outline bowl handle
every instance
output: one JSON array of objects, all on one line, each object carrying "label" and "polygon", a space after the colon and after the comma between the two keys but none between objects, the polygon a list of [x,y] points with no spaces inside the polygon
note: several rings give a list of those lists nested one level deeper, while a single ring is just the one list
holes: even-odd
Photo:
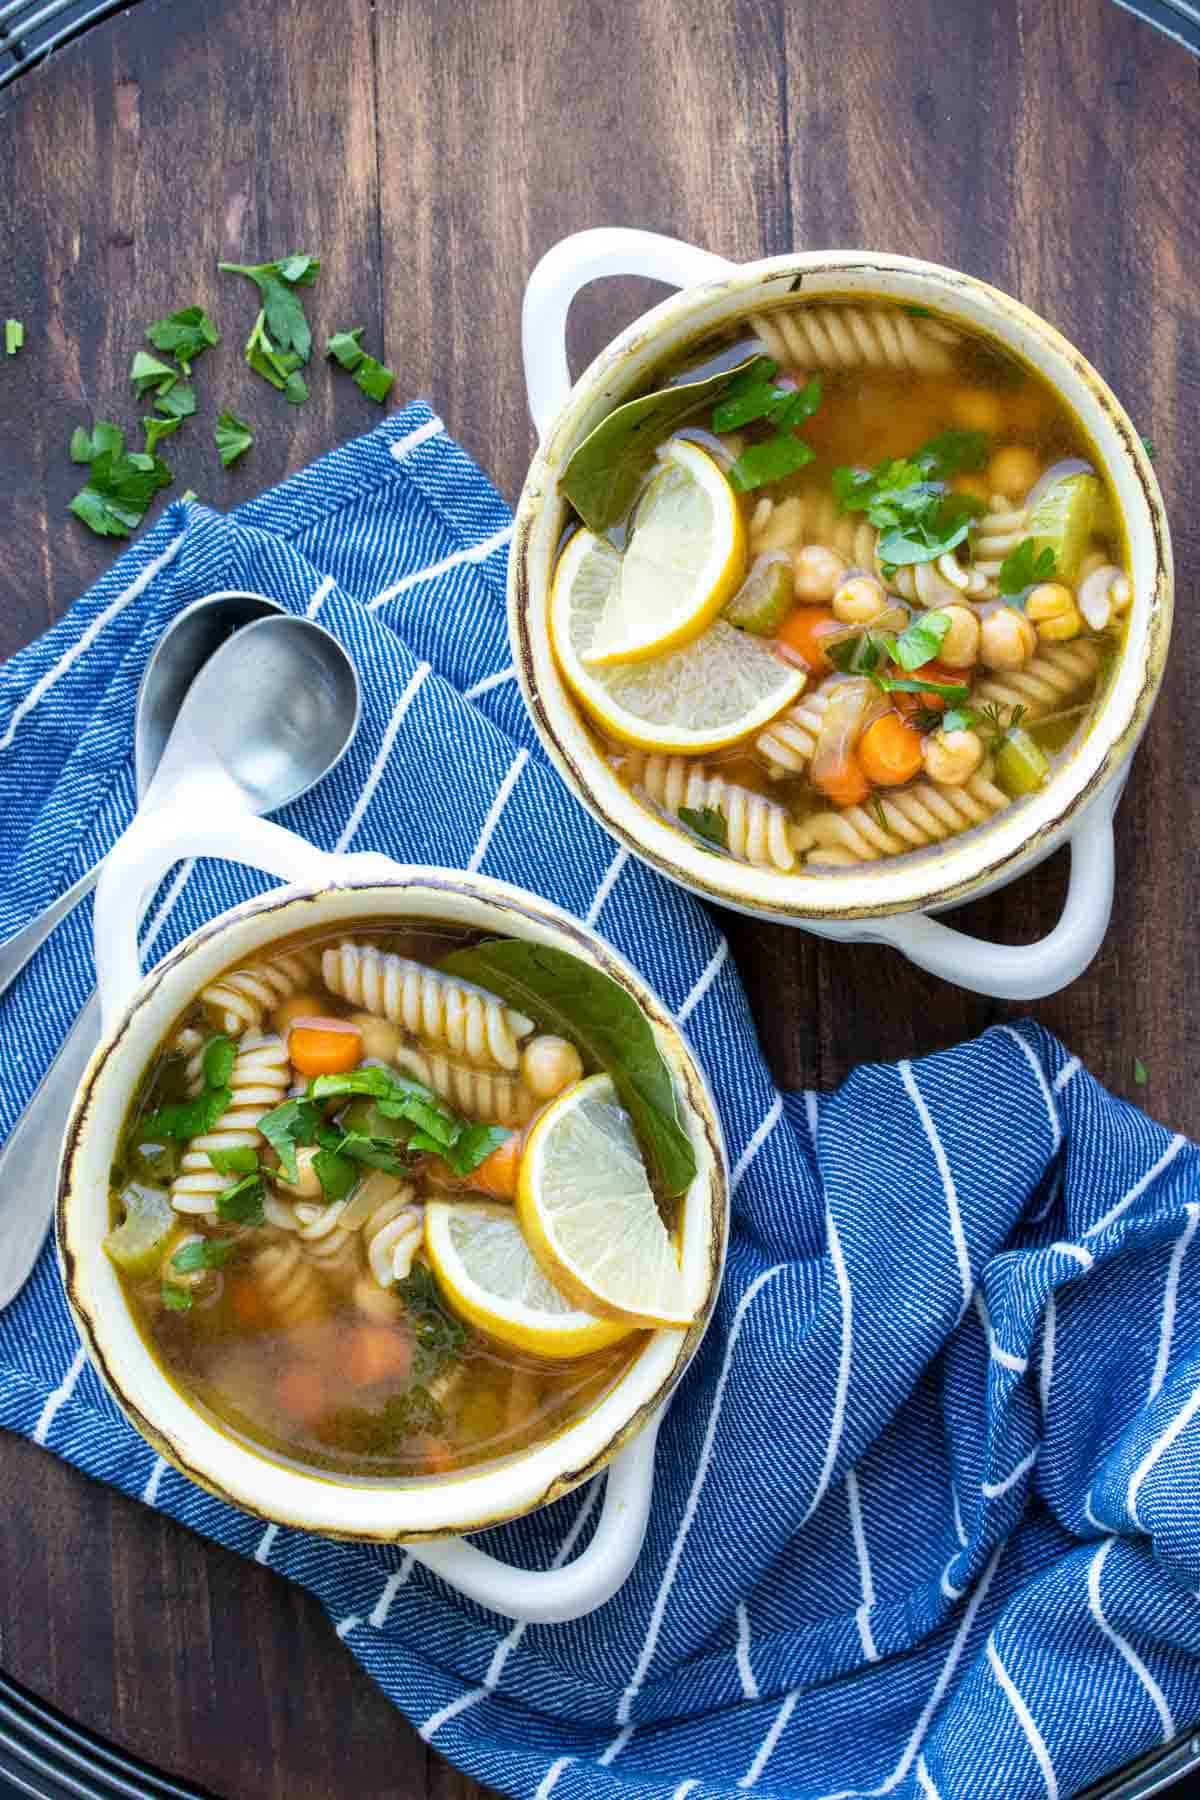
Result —
[{"label": "bowl handle", "polygon": [[529,278],[522,309],[522,347],[528,402],[539,437],[543,437],[568,397],[572,383],[567,360],[565,335],[568,311],[577,291],[593,280],[608,276],[637,275],[682,288],[725,278],[737,267],[726,259],[672,237],[636,229],[601,227],[578,232],[559,241],[543,255]]},{"label": "bowl handle", "polygon": [[655,1446],[660,1419],[649,1420],[636,1439],[615,1456],[607,1469],[601,1513],[589,1545],[575,1560],[534,1572],[510,1565],[461,1538],[413,1545],[412,1557],[465,1595],[501,1615],[529,1623],[559,1623],[579,1618],[607,1602],[626,1580],[640,1552],[646,1532],[653,1483]]},{"label": "bowl handle", "polygon": [[185,858],[211,855],[268,871],[286,881],[322,888],[345,882],[347,859],[321,852],[290,831],[252,814],[238,785],[217,770],[206,770],[201,778],[179,780],[159,804],[141,810],[108,855],[97,886],[94,914],[94,947],[103,1032],[112,1030],[141,977],[138,928],[145,900],[173,864]]},{"label": "bowl handle", "polygon": [[1084,971],[1097,953],[1110,921],[1114,888],[1114,841],[1112,813],[1115,797],[1090,808],[1068,837],[1071,857],[1070,878],[1062,913],[1051,933],[1029,945],[996,945],[949,927],[921,913],[905,914],[873,922],[868,934],[872,940],[891,943],[916,965],[965,989],[1002,999],[1023,1001],[1041,998],[1064,988]]}]

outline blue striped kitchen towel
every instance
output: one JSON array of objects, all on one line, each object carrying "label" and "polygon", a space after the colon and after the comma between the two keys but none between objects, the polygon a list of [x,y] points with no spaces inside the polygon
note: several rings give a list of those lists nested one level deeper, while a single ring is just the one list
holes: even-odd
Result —
[{"label": "blue striped kitchen towel", "polygon": [[[99,857],[131,816],[135,689],[150,646],[177,608],[220,587],[260,589],[335,631],[360,666],[367,705],[355,747],[336,772],[283,816],[312,841],[473,868],[529,886],[601,928],[684,1020],[717,1094],[733,1162],[734,1230],[718,1314],[660,1436],[656,1496],[646,1548],[625,1590],[590,1619],[558,1627],[516,1627],[460,1600],[399,1549],[335,1545],[267,1526],[212,1500],[162,1464],[122,1420],[78,1348],[50,1253],[0,1325],[0,1423],[313,1589],[345,1642],[429,1741],[484,1782],[529,1800],[715,1800],[715,1796],[1067,1796],[1200,1718],[1200,1155],[1097,1085],[1054,1039],[1028,1023],[919,1062],[864,1067],[832,1095],[775,1091],[720,931],[700,904],[625,857],[567,794],[531,734],[511,672],[502,611],[510,517],[495,492],[425,407],[414,406],[228,518],[176,503],[50,634],[0,670],[0,935],[16,928]],[[79,908],[4,998],[0,1133],[9,1129],[92,982],[89,908]],[[204,863],[178,872],[144,932],[150,959],[265,881],[240,868]],[[509,1558],[542,1567],[587,1540],[596,1485],[490,1537]]]}]

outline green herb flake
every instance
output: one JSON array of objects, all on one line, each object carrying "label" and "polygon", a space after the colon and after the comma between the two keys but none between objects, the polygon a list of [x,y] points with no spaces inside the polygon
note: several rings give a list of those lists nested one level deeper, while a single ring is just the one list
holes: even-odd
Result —
[{"label": "green herb flake", "polygon": [[948,683],[910,678],[895,678],[872,674],[871,679],[880,690],[887,693],[904,692],[921,694],[930,693],[940,696],[949,703],[958,703],[967,699],[970,691],[969,685],[962,683]]},{"label": "green herb flake", "polygon": [[1047,545],[1038,552],[1034,539],[1029,537],[1022,540],[1004,559],[1000,568],[998,582],[1000,594],[1010,600],[1019,598],[1035,585],[1053,578],[1056,567],[1055,552]]},{"label": "green herb flake", "polygon": [[736,490],[746,492],[771,482],[785,479],[815,459],[815,452],[805,441],[788,434],[781,434],[746,447],[729,470],[729,480]]},{"label": "green herb flake", "polygon": [[145,433],[145,451],[153,456],[159,441],[163,438],[171,435],[178,430],[181,423],[181,418],[164,418],[157,415],[144,416],[142,421]]},{"label": "green herb flake", "polygon": [[346,1198],[359,1180],[359,1168],[353,1159],[331,1148],[319,1148],[313,1158],[313,1167],[320,1181],[325,1201],[332,1203]]},{"label": "green herb flake", "polygon": [[918,304],[907,303],[902,306],[902,311],[909,316],[916,318],[931,318],[935,316],[931,309]]},{"label": "green herb flake", "polygon": [[710,807],[692,808],[686,806],[678,808],[677,815],[681,823],[708,846],[723,850],[727,849],[727,822],[723,809]]},{"label": "green herb flake", "polygon": [[695,1153],[683,1124],[674,1079],[659,1050],[651,1023],[633,997],[607,974],[562,949],[518,940],[492,940],[452,952],[439,966],[446,972],[477,984],[536,1018],[544,1029],[563,1035],[576,1044],[585,1057],[609,1073],[666,1195],[673,1197],[685,1193],[696,1175]]},{"label": "green herb flake", "polygon": [[505,1127],[480,1123],[467,1124],[457,1139],[442,1155],[459,1176],[469,1176],[496,1150],[510,1138],[511,1132]]},{"label": "green herb flake", "polygon": [[137,1126],[140,1141],[149,1142],[161,1139],[186,1139],[209,1132],[232,1103],[232,1091],[228,1086],[209,1089],[192,1099],[162,1107],[146,1117]]},{"label": "green herb flake", "polygon": [[150,388],[157,392],[167,390],[179,380],[178,371],[147,352],[140,350],[135,353],[131,366],[129,378],[138,396],[142,397]]},{"label": "green herb flake", "polygon": [[247,1175],[224,1189],[216,1196],[215,1209],[219,1218],[228,1222],[254,1226],[262,1225],[265,1220],[263,1201],[263,1181],[260,1173],[256,1172]]},{"label": "green herb flake", "polygon": [[326,355],[337,361],[341,368],[352,374],[356,384],[367,397],[381,404],[385,402],[395,380],[393,372],[363,350],[360,343],[365,327],[359,327],[352,330],[333,334],[327,341]]},{"label": "green herb flake", "polygon": [[162,1303],[168,1310],[179,1311],[190,1310],[193,1304],[193,1297],[191,1291],[164,1281],[161,1286],[160,1295]]},{"label": "green herb flake", "polygon": [[418,1381],[427,1381],[444,1367],[460,1358],[469,1342],[470,1332],[445,1306],[433,1274],[423,1263],[416,1263],[407,1277],[395,1286],[404,1305],[415,1343],[415,1355],[412,1373]]},{"label": "green herb flake", "polygon": [[186,1243],[172,1255],[170,1267],[180,1274],[223,1267],[239,1248],[238,1240],[198,1238]]},{"label": "green herb flake", "polygon": [[206,1086],[210,1088],[227,1088],[230,1082],[237,1054],[236,1042],[227,1034],[219,1032],[208,1039],[202,1052],[201,1067]]},{"label": "green herb flake", "polygon": [[1133,1064],[1133,1078],[1136,1085],[1141,1086],[1147,1086],[1149,1079],[1149,1072],[1145,1063],[1139,1058],[1135,1058]]},{"label": "green herb flake", "polygon": [[935,728],[948,732],[973,729],[977,722],[977,716],[971,708],[952,708],[937,717]]},{"label": "green herb flake", "polygon": [[254,281],[263,300],[259,320],[265,320],[265,329],[275,353],[294,353],[299,363],[308,362],[311,350],[311,331],[301,302],[295,289],[312,285],[320,269],[320,260],[307,254],[294,254],[284,259],[259,265],[240,265],[224,262],[217,264],[220,271],[240,274]]},{"label": "green herb flake", "polygon": [[194,305],[183,309],[153,323],[146,331],[146,336],[156,349],[173,356],[185,374],[191,374],[191,362],[208,347],[215,346],[219,341],[219,331],[201,306]]},{"label": "green herb flake", "polygon": [[320,1120],[319,1109],[309,1100],[293,1097],[285,1100],[258,1120],[257,1129],[278,1156],[285,1180],[294,1183],[298,1178],[297,1146],[315,1144]]},{"label": "green herb flake", "polygon": [[886,833],[889,829],[887,817],[879,794],[872,794],[869,804],[869,809],[880,830]]},{"label": "green herb flake", "polygon": [[309,397],[307,384],[298,371],[303,360],[298,352],[281,350],[272,341],[268,333],[265,309],[259,311],[244,350],[244,356],[249,367],[281,392],[290,404],[301,404]]},{"label": "green herb flake", "polygon": [[247,424],[229,411],[222,411],[216,421],[214,436],[223,466],[228,468],[249,449],[253,442],[253,433]]},{"label": "green herb flake", "polygon": [[241,1177],[259,1172],[258,1154],[253,1146],[235,1146],[228,1148],[215,1147],[207,1152],[208,1158],[213,1168],[222,1175]]},{"label": "green herb flake", "polygon": [[170,418],[181,419],[193,416],[196,411],[196,397],[194,385],[177,380],[173,385],[162,388],[157,393],[153,403],[156,411]]},{"label": "green herb flake", "polygon": [[986,457],[986,435],[977,431],[950,429],[929,440],[908,457],[888,460],[871,469],[836,467],[830,480],[835,498],[843,511],[865,511],[869,521],[880,532],[876,554],[886,570],[934,560],[965,542],[980,504],[973,496],[948,492],[946,484],[956,473],[979,468]]},{"label": "green herb flake", "polygon": [[1142,435],[1140,439],[1147,457],[1153,463],[1156,459],[1156,447],[1152,439],[1147,436]]},{"label": "green herb flake", "polygon": [[5,349],[8,356],[15,356],[25,343],[25,328],[23,322],[14,318],[7,318],[5,324]]},{"label": "green herb flake", "polygon": [[124,451],[121,431],[107,422],[99,422],[91,437],[79,428],[72,436],[70,454],[75,462],[90,462],[88,481],[69,503],[69,510],[98,535],[127,537],[140,523],[156,492],[174,479],[171,469],[154,454]]},{"label": "green herb flake", "polygon": [[894,659],[907,671],[913,671],[936,658],[952,622],[949,614],[943,611],[929,611],[918,617],[895,638]]}]

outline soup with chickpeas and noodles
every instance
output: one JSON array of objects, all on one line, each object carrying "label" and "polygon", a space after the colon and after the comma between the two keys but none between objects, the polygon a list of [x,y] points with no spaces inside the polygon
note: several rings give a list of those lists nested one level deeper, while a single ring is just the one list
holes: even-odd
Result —
[{"label": "soup with chickpeas and noodles", "polygon": [[511,1456],[565,1429],[613,1388],[656,1326],[686,1327],[695,1317],[679,1262],[682,1210],[697,1164],[670,1073],[646,1014],[624,988],[595,966],[562,950],[434,923],[386,919],[284,939],[207,984],[179,1020],[148,1066],[125,1124],[111,1179],[111,1228],[104,1243],[143,1335],[172,1382],[225,1429],[275,1458],[344,1478],[391,1480],[434,1476]]},{"label": "soup with chickpeas and noodles", "polygon": [[561,672],[610,765],[644,806],[712,853],[777,872],[816,873],[922,851],[978,827],[1042,787],[1086,731],[1122,645],[1132,593],[1122,522],[1097,454],[1060,397],[1038,374],[990,339],[918,307],[880,300],[795,300],[747,318],[663,365],[635,398],[617,407],[575,450],[558,483],[574,514],[558,556],[550,606],[551,643]]}]

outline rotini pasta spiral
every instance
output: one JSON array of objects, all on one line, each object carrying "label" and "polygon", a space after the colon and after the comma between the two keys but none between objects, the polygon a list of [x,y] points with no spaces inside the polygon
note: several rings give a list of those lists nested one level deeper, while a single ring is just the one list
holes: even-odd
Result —
[{"label": "rotini pasta spiral", "polygon": [[297,1242],[293,1239],[266,1244],[254,1254],[248,1266],[276,1323],[284,1327],[293,1327],[322,1317],[327,1309],[325,1292],[313,1267],[306,1259]]},{"label": "rotini pasta spiral", "polygon": [[952,347],[957,343],[959,334],[939,320],[913,316],[895,308],[844,306],[802,305],[752,316],[750,321],[766,351],[798,378],[812,373],[863,367],[934,374],[947,372],[953,367]]},{"label": "rotini pasta spiral", "polygon": [[325,984],[333,993],[399,1025],[426,1044],[446,1050],[474,1066],[515,1069],[519,1061],[519,1041],[533,1030],[533,1021],[484,990],[455,979],[422,964],[376,948],[347,940],[324,951],[321,967]]},{"label": "rotini pasta spiral", "polygon": [[359,1232],[369,1273],[378,1287],[389,1290],[394,1283],[407,1277],[422,1239],[424,1216],[423,1207],[414,1203],[414,1188],[386,1171],[372,1171],[359,1186],[342,1216],[343,1227]]},{"label": "rotini pasta spiral", "polygon": [[779,501],[763,496],[756,504],[749,525],[750,550],[753,557],[771,550],[795,550],[808,543],[821,544],[845,557],[848,563],[867,569],[874,567],[877,533],[861,513],[841,512],[831,492],[826,488],[810,486]]},{"label": "rotini pasta spiral", "polygon": [[830,691],[828,685],[809,693],[773,722],[755,741],[755,749],[767,765],[770,776],[774,779],[801,775],[811,760]]},{"label": "rotini pasta spiral", "polygon": [[947,552],[932,562],[904,565],[885,575],[883,564],[876,558],[876,569],[888,589],[908,601],[929,609],[943,607],[960,602],[965,598],[984,598],[990,590],[988,581],[975,566],[964,567],[953,552]]},{"label": "rotini pasta spiral", "polygon": [[986,821],[1009,804],[1009,797],[993,782],[991,765],[987,762],[964,785],[952,787],[923,782],[876,798],[886,828],[874,811],[858,806],[817,814],[805,822],[815,844],[806,861],[813,866],[846,866],[894,855],[939,841]]},{"label": "rotini pasta spiral", "polygon": [[263,1200],[267,1223],[295,1235],[308,1260],[338,1286],[348,1285],[359,1271],[359,1251],[354,1232],[344,1227],[343,1218],[349,1203],[345,1200],[332,1202],[286,1200],[269,1191]]},{"label": "rotini pasta spiral", "polygon": [[1095,643],[1084,637],[1059,644],[1044,645],[1023,669],[989,673],[975,685],[973,701],[1010,708],[1021,706],[1027,719],[1036,719],[1056,710],[1093,682],[1099,668],[1101,655]]},{"label": "rotini pasta spiral", "polygon": [[466,1117],[479,1122],[517,1127],[524,1125],[532,1116],[539,1102],[529,1088],[518,1076],[506,1072],[475,1068],[470,1065],[456,1062],[440,1052],[401,1046],[394,1054],[395,1063],[430,1088]]},{"label": "rotini pasta spiral", "polygon": [[719,810],[724,817],[726,832],[725,850],[736,860],[761,867],[790,871],[797,863],[795,828],[786,810],[775,801],[708,771],[702,764],[685,757],[633,753],[626,761],[626,773],[663,812],[677,816],[680,807]]},{"label": "rotini pasta spiral", "polygon": [[291,1082],[291,1067],[281,1038],[249,1030],[240,1042],[230,1078],[234,1101],[209,1132],[190,1139],[171,1189],[171,1204],[180,1214],[205,1214],[214,1211],[216,1198],[232,1179],[216,1171],[210,1160],[208,1151],[259,1147],[263,1141],[256,1127],[261,1117],[284,1098]]},{"label": "rotini pasta spiral", "polygon": [[1001,495],[993,495],[987,512],[978,519],[972,535],[973,570],[986,582],[989,594],[995,595],[1002,563],[1007,556],[1018,547],[1026,535],[1028,509],[1023,505],[1015,507]]},{"label": "rotini pasta spiral", "polygon": [[219,1029],[233,1035],[260,1028],[267,1013],[313,977],[318,966],[317,954],[313,949],[277,956],[262,964],[249,966],[229,972],[203,990],[200,997]]}]

